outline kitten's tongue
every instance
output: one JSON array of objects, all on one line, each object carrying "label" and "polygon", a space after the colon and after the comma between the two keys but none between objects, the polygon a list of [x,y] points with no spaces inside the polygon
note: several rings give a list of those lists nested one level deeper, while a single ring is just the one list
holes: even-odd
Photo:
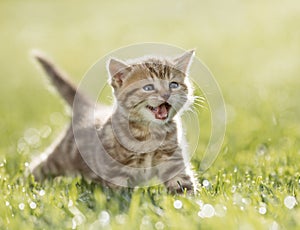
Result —
[{"label": "kitten's tongue", "polygon": [[165,104],[163,104],[159,106],[155,108],[154,107],[153,113],[155,114],[155,118],[158,119],[164,120],[165,119],[168,117],[168,110]]}]

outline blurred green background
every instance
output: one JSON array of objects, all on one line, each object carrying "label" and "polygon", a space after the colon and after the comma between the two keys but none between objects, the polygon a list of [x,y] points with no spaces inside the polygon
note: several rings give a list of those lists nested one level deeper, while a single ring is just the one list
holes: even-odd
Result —
[{"label": "blurred green background", "polygon": [[34,66],[29,54],[31,50],[36,48],[44,51],[72,76],[77,83],[90,66],[99,58],[120,47],[141,42],[160,42],[175,45],[185,49],[196,48],[196,55],[209,67],[222,89],[227,107],[228,121],[226,140],[225,144],[230,152],[229,158],[235,159],[235,154],[250,145],[254,148],[261,143],[280,140],[290,136],[299,138],[300,126],[298,119],[300,112],[299,102],[300,42],[300,4],[297,0],[281,1],[138,1],[32,1],[0,1],[0,23],[1,27],[0,60],[1,64],[0,75],[1,80],[0,89],[0,156],[16,156],[16,141],[22,136],[25,130],[31,127],[38,127],[49,124],[49,116],[55,112],[63,112],[63,107],[58,98],[47,91],[40,71]]},{"label": "blurred green background", "polygon": [[[209,1],[160,1],[156,0],[148,1],[96,1],[20,0],[0,0],[0,7],[0,128],[0,160],[6,168],[1,171],[7,178],[13,178],[30,157],[45,148],[68,121],[64,105],[57,95],[49,93],[45,86],[45,80],[30,58],[30,50],[38,48],[46,53],[78,82],[87,70],[96,60],[117,48],[139,42],[159,42],[178,46],[185,49],[196,48],[196,54],[210,69],[218,82],[223,93],[228,115],[227,131],[221,154],[211,169],[203,176],[208,178],[216,175],[221,168],[227,170],[239,167],[252,170],[254,174],[267,176],[273,172],[282,175],[286,172],[294,178],[299,178],[300,150],[300,108],[299,104],[300,92],[300,4],[298,0],[281,1],[277,0]],[[47,133],[42,141],[30,140],[34,144],[27,149],[26,136],[34,138],[36,130]],[[195,156],[193,163],[197,167],[201,158]]]}]

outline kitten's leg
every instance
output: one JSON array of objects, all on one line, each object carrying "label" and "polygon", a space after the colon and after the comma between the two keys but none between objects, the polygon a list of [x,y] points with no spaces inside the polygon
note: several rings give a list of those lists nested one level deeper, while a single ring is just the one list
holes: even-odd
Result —
[{"label": "kitten's leg", "polygon": [[176,152],[171,157],[162,163],[163,166],[159,168],[159,176],[160,180],[164,183],[170,193],[182,193],[186,190],[189,194],[194,194],[196,189],[196,184],[194,176],[192,170],[191,170],[189,165],[185,163],[181,154],[182,153]]},{"label": "kitten's leg", "polygon": [[30,165],[30,171],[34,176],[36,180],[42,180],[48,176],[57,176],[65,174],[70,171],[74,171],[71,158],[72,160],[72,155],[75,155],[77,150],[76,146],[72,138],[72,128],[70,127],[67,131],[60,136],[45,152],[37,158],[33,160],[33,161]]}]

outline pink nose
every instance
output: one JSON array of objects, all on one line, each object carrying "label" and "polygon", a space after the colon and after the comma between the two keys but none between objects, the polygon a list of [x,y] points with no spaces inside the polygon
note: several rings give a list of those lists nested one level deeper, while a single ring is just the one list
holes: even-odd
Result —
[{"label": "pink nose", "polygon": [[170,94],[169,93],[165,93],[167,94],[163,94],[162,97],[166,102],[169,98],[170,96]]}]

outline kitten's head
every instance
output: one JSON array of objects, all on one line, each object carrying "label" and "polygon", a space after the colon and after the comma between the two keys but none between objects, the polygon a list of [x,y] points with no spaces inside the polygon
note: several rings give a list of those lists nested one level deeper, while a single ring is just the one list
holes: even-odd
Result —
[{"label": "kitten's head", "polygon": [[135,120],[160,123],[162,124],[172,120],[174,116],[188,104],[192,91],[187,78],[189,68],[194,54],[194,50],[186,52],[181,56],[174,58],[165,58],[165,59],[154,57],[125,62],[115,59],[110,59],[108,63],[108,70],[110,77],[111,85],[114,89],[114,93],[117,103],[118,108],[123,114],[128,115],[130,120]]}]

